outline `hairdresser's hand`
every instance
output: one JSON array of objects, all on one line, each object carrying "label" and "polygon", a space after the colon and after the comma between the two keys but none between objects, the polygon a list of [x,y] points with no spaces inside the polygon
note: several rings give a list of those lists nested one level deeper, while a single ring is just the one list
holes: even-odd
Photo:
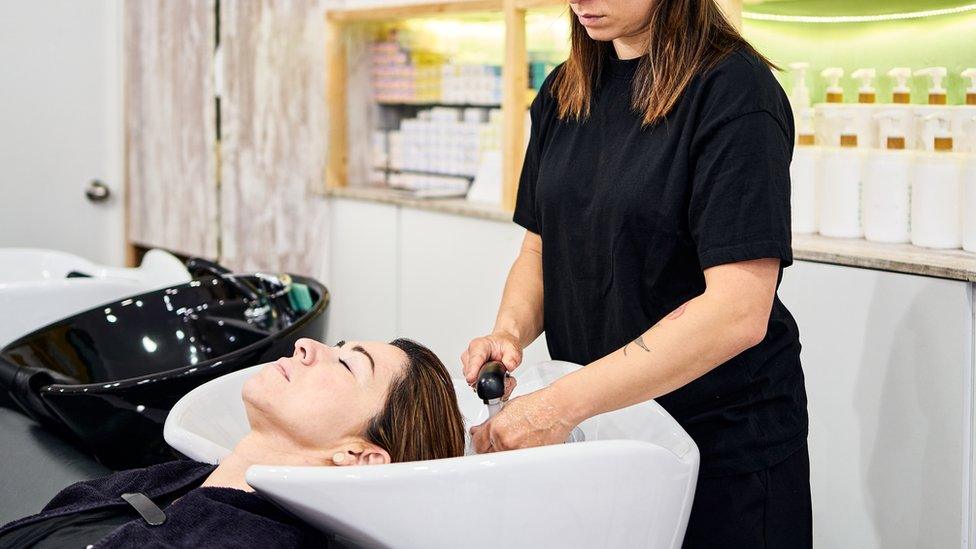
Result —
[{"label": "hairdresser's hand", "polygon": [[494,417],[482,424],[471,428],[472,445],[477,453],[484,453],[532,447],[565,442],[577,422],[569,417],[568,407],[563,404],[559,395],[554,388],[550,386],[512,400]]},{"label": "hairdresser's hand", "polygon": [[[507,371],[511,372],[519,366],[522,360],[522,348],[518,338],[512,334],[505,332],[496,332],[489,335],[473,339],[461,357],[465,379],[470,384],[475,383],[480,369],[484,364],[490,361],[498,361],[505,365]],[[510,392],[506,382],[506,393]]]}]

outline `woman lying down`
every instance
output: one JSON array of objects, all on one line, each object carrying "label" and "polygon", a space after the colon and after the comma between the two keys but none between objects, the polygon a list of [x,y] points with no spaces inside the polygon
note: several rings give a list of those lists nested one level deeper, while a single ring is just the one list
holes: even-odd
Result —
[{"label": "woman lying down", "polygon": [[464,427],[449,374],[439,359],[428,349],[410,340],[398,339],[389,344],[377,342],[343,342],[334,347],[303,338],[296,343],[293,355],[268,364],[244,384],[243,399],[251,430],[218,466],[182,459],[145,468],[119,472],[100,479],[76,483],[61,491],[39,514],[15,521],[0,529],[0,547],[140,547],[326,547],[329,539],[256,494],[245,482],[245,472],[250,465],[331,466],[369,465],[455,457],[464,454]]}]

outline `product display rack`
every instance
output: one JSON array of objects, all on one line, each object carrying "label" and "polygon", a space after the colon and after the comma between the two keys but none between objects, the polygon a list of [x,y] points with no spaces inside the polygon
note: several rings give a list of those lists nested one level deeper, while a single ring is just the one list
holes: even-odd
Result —
[{"label": "product display rack", "polygon": [[[504,55],[502,73],[503,90],[502,111],[502,206],[509,211],[514,209],[518,178],[524,154],[525,138],[525,112],[530,98],[527,66],[528,58],[526,39],[526,12],[531,9],[567,7],[565,1],[549,0],[467,0],[334,10],[326,13],[327,100],[329,120],[329,147],[325,181],[327,190],[348,186],[348,144],[346,75],[348,69],[344,34],[346,25],[356,23],[394,21],[403,19],[490,12],[500,14],[504,22]],[[718,0],[731,18],[737,25],[741,19],[742,0]]]}]

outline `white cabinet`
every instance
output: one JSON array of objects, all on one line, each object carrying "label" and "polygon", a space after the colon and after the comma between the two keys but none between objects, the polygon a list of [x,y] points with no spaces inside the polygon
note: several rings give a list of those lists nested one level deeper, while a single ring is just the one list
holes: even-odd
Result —
[{"label": "white cabinet", "polygon": [[966,547],[973,511],[971,498],[973,411],[973,304],[971,283],[800,261],[786,271],[779,295],[798,321],[809,403],[810,423],[811,478],[813,494],[815,546],[827,548]]}]

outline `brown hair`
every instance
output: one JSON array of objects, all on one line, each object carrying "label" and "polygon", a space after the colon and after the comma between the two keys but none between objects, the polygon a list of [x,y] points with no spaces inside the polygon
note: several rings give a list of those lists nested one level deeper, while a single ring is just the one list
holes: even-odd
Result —
[{"label": "brown hair", "polygon": [[405,371],[392,381],[386,403],[382,411],[368,423],[365,435],[367,440],[385,449],[390,455],[392,462],[418,461],[462,456],[464,452],[464,422],[458,407],[452,381],[444,365],[431,350],[409,339],[397,339],[389,343],[404,351],[408,357]]},{"label": "brown hair", "polygon": [[[659,121],[670,112],[695,76],[713,67],[727,55],[740,48],[756,56],[771,68],[779,69],[749,44],[726,18],[714,0],[653,0],[646,36],[649,40],[648,52],[642,57],[633,80],[632,109],[643,114],[643,126],[651,125]],[[572,118],[581,121],[589,117],[592,90],[609,63],[613,42],[602,42],[591,39],[571,9],[571,53],[552,83],[552,89],[558,105],[557,111],[559,119]]]}]

